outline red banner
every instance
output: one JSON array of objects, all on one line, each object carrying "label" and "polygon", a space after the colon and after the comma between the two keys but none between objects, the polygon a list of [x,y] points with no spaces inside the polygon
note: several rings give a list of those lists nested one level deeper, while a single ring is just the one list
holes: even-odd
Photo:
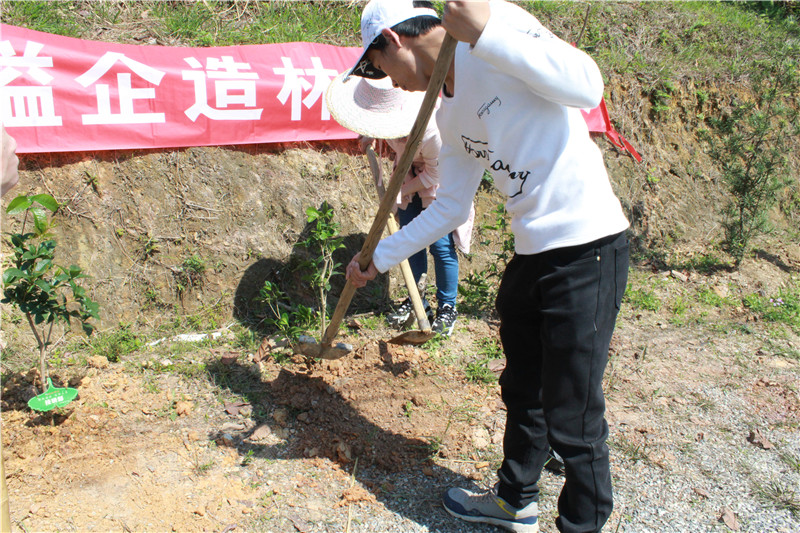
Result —
[{"label": "red banner", "polygon": [[608,111],[604,98],[597,107],[590,110],[586,109],[582,110],[582,113],[591,133],[604,133],[608,140],[622,151],[626,151],[638,162],[642,162],[642,157],[624,137],[616,131],[611,123]]},{"label": "red banner", "polygon": [[[353,65],[361,52],[360,48],[307,43],[292,43],[203,48],[128,45],[81,40],[0,24],[0,120],[18,143],[17,153],[28,153],[201,146],[343,139],[356,138],[356,134],[338,125],[326,108],[324,94],[332,78]],[[583,112],[591,131],[605,133],[614,144],[640,158],[634,149],[612,127],[603,102],[599,107]]]},{"label": "red banner", "polygon": [[331,79],[355,63],[361,49],[311,43],[294,43],[206,48],[191,48],[127,45],[80,40],[0,24],[0,120],[18,143],[18,153],[200,146],[356,138],[354,133],[336,124],[325,107],[324,94]]}]

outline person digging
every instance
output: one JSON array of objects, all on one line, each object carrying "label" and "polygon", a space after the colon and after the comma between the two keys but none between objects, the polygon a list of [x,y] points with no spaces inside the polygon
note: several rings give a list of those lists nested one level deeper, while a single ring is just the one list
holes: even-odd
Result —
[{"label": "person digging", "polygon": [[[372,80],[343,73],[332,81],[326,93],[326,104],[333,118],[343,126],[359,134],[359,143],[365,153],[380,140],[384,140],[395,159],[404,151],[409,134],[422,102],[422,93],[410,93],[394,87],[389,79]],[[433,259],[435,275],[437,312],[433,318],[430,305],[423,294],[423,305],[435,332],[447,337],[452,334],[457,318],[456,302],[458,291],[459,264],[457,250],[469,254],[475,207],[471,207],[467,221],[426,247]],[[434,201],[439,183],[438,159],[441,146],[441,140],[435,119],[431,117],[413,159],[411,169],[405,178],[395,206],[395,211],[401,228],[407,225]],[[406,327],[413,319],[411,298],[407,298],[386,318],[393,327]],[[425,247],[408,258],[416,286],[428,270],[428,256]]]},{"label": "person digging", "polygon": [[580,109],[597,107],[603,95],[603,78],[595,62],[585,53],[558,38],[525,10],[506,1],[447,1],[441,21],[431,3],[408,0],[370,0],[360,17],[363,54],[349,74],[370,79],[390,78],[394,86],[410,92],[426,90],[437,56],[451,38],[459,41],[444,81],[442,102],[436,116],[442,141],[439,163],[440,182],[435,201],[401,230],[380,241],[363,267],[358,253],[346,268],[348,279],[357,288],[465,223],[484,172],[489,172],[496,187],[505,194],[515,240],[515,254],[504,272],[496,302],[507,365],[500,378],[501,394],[508,411],[497,483],[489,490],[450,489],[443,495],[443,506],[449,513],[464,520],[494,524],[515,532],[538,533],[539,480],[550,446],[564,461],[564,484],[559,497],[555,526],[564,533],[599,532],[611,514],[613,503],[602,380],[611,337],[627,281],[628,263],[627,220],[609,181],[600,150],[591,139]]}]

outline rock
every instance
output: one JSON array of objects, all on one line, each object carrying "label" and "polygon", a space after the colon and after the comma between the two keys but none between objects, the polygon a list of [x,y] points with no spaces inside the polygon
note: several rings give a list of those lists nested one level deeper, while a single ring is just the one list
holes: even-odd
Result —
[{"label": "rock", "polygon": [[99,356],[93,356],[88,359],[87,362],[88,365],[93,368],[104,369],[109,367],[109,362],[107,358],[97,355]]},{"label": "rock", "polygon": [[273,418],[279,426],[284,427],[287,425],[289,414],[287,410],[283,408],[278,408],[273,412],[272,416]]},{"label": "rock", "polygon": [[675,270],[670,270],[670,275],[675,279],[682,282],[687,282],[688,280],[688,276],[680,272]]},{"label": "rock", "polygon": [[264,424],[255,429],[249,438],[249,440],[254,441],[258,441],[263,440],[269,437],[272,433],[272,432],[268,425]]},{"label": "rock", "polygon": [[339,461],[344,463],[348,463],[352,461],[352,450],[350,446],[346,443],[340,441],[335,444],[335,450]]},{"label": "rock", "polygon": [[[247,407],[251,405],[246,402],[233,402],[225,405],[225,412],[231,415],[237,415],[243,412],[246,406]],[[252,412],[252,407],[249,411]]]},{"label": "rock", "polygon": [[500,431],[493,433],[491,440],[492,444],[501,444],[503,441],[504,436],[504,432]]},{"label": "rock", "polygon": [[488,431],[483,427],[476,427],[473,432],[472,439],[473,446],[478,449],[483,449],[487,448],[490,444],[490,437]]},{"label": "rock", "polygon": [[490,442],[486,439],[482,437],[479,437],[475,436],[477,437],[473,437],[473,445],[478,449],[484,449],[488,447]]},{"label": "rock", "polygon": [[193,406],[193,402],[183,401],[178,401],[175,403],[175,407],[176,413],[180,416],[187,416],[191,413]]},{"label": "rock", "polygon": [[218,437],[216,441],[218,445],[229,447],[234,447],[235,443],[233,436],[228,433],[224,433]]}]

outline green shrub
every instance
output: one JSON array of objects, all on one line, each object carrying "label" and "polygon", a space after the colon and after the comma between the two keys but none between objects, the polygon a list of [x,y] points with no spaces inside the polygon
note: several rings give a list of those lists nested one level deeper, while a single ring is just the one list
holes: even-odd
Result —
[{"label": "green shrub", "polygon": [[48,381],[47,356],[54,327],[59,324],[66,328],[71,328],[71,320],[77,321],[86,335],[91,335],[94,329],[90,321],[99,317],[99,305],[90,298],[79,280],[87,277],[79,266],[72,265],[68,268],[57,266],[54,262],[56,243],[49,233],[53,223],[48,218],[48,212],[55,213],[61,205],[47,193],[32,196],[20,195],[11,201],[6,210],[9,215],[23,215],[20,233],[9,233],[12,266],[3,272],[3,303],[9,303],[18,308],[24,315],[37,342],[39,351],[41,387],[44,393]]},{"label": "green shrub", "polygon": [[702,135],[709,147],[709,153],[720,167],[723,181],[730,194],[730,200],[722,206],[725,249],[733,256],[737,267],[750,249],[751,241],[755,236],[768,231],[768,214],[784,190],[791,182],[788,160],[793,140],[800,136],[800,70],[799,51],[796,45],[786,44],[768,59],[757,61],[752,70],[751,79],[754,97],[750,100],[732,101],[730,111],[709,120],[716,136],[705,130]]}]

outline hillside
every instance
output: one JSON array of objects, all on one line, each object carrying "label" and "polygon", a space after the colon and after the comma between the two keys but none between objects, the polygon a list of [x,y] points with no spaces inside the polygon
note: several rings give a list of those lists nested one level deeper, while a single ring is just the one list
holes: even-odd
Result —
[{"label": "hillside", "polygon": [[[54,382],[79,388],[80,398],[53,417],[35,415],[26,407],[36,377],[34,343],[20,312],[2,305],[3,454],[11,499],[12,522],[19,530],[328,531],[489,531],[453,523],[437,505],[440,491],[454,483],[492,484],[499,460],[504,413],[495,376],[501,365],[488,266],[499,261],[506,234],[495,228],[500,195],[488,185],[478,191],[473,253],[461,259],[461,316],[454,337],[413,348],[385,343],[394,333],[381,316],[401,290],[402,278],[394,271],[357,295],[341,337],[355,346],[354,354],[336,362],[313,361],[269,343],[268,310],[257,298],[266,280],[279,285],[292,303],[315,304],[298,268],[307,254],[299,244],[307,233],[306,209],[329,202],[347,245],[336,257],[343,262],[359,249],[378,205],[368,165],[353,143],[306,143],[21,156],[21,184],[3,199],[2,231],[19,226],[4,210],[15,194],[49,193],[65,205],[56,216],[57,263],[82,265],[91,278],[86,284],[102,315],[92,339],[68,333],[57,339],[49,362]],[[723,249],[720,205],[728,198],[718,165],[700,136],[709,119],[752,97],[752,66],[783,43],[798,43],[800,31],[789,13],[731,3],[603,2],[586,9],[583,3],[529,2],[524,4],[560,35],[576,42],[596,58],[606,76],[606,97],[613,124],[644,157],[640,163],[597,136],[615,189],[632,224],[633,264],[606,377],[616,506],[609,531],[797,531],[800,521],[800,138],[788,139],[789,172],[794,181],[769,213],[772,231],[759,236],[738,269]],[[3,22],[90,39],[138,44],[202,46],[295,40],[357,45],[358,8],[345,3],[155,2],[2,2]],[[560,477],[548,473],[543,482],[542,529],[551,532]],[[221,333],[199,343],[180,342],[174,336],[192,333]],[[335,302],[343,281],[334,277],[331,299]]]}]

